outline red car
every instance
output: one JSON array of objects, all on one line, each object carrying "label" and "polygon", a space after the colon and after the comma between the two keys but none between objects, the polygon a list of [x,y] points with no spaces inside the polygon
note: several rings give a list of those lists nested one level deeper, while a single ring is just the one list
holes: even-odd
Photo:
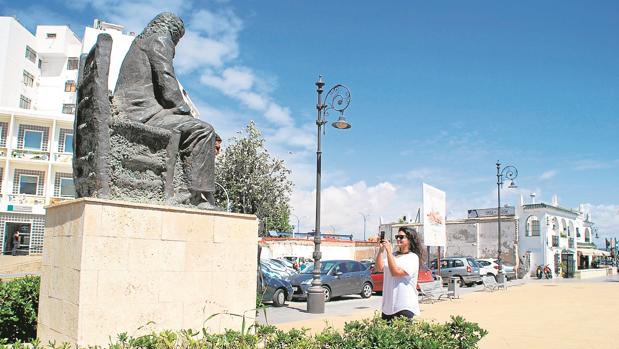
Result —
[{"label": "red car", "polygon": [[[434,278],[431,270],[427,268],[427,266],[422,264],[419,269],[417,289],[420,290],[419,283],[429,282],[434,281]],[[371,277],[373,281],[374,285],[373,290],[375,292],[382,292],[383,288],[383,279],[384,275],[383,272],[374,272],[374,266],[370,267],[371,273]]]}]

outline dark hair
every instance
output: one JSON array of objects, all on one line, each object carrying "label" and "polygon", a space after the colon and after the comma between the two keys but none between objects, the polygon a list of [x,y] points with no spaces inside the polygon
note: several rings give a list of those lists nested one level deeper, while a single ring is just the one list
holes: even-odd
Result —
[{"label": "dark hair", "polygon": [[406,227],[400,227],[397,232],[401,232],[405,234],[409,243],[409,250],[414,253],[419,257],[420,263],[424,260],[425,253],[425,249],[419,233],[415,229]]},{"label": "dark hair", "polygon": [[139,40],[148,37],[152,34],[169,32],[175,44],[176,44],[185,33],[184,24],[181,18],[170,12],[162,12],[152,19],[145,28],[143,32],[135,38]]}]

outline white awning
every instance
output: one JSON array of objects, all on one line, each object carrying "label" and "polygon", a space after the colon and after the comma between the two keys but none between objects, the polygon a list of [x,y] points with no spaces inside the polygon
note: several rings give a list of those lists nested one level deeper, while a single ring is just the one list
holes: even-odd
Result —
[{"label": "white awning", "polygon": [[601,250],[593,249],[579,249],[578,252],[586,256],[610,256],[610,252]]}]

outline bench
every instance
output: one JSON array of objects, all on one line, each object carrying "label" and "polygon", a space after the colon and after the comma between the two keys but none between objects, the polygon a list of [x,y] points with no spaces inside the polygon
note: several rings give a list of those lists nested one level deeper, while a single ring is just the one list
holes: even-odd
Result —
[{"label": "bench", "polygon": [[421,298],[421,302],[428,301],[432,303],[436,300],[440,300],[441,296],[448,296],[447,289],[442,286],[442,281],[437,280],[431,282],[419,283],[420,288],[419,295]]},{"label": "bench", "polygon": [[484,290],[493,291],[501,288],[506,289],[505,283],[497,283],[497,282],[494,276],[483,276],[481,277],[484,288]]}]

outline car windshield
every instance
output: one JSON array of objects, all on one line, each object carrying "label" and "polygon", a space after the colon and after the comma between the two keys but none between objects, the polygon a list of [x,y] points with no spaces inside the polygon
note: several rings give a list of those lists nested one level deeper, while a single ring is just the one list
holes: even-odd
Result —
[{"label": "car windshield", "polygon": [[[321,264],[320,274],[325,274],[338,262],[332,261],[322,261]],[[314,264],[311,264],[311,265],[304,269],[302,273],[305,274],[312,274],[314,270]]]}]

